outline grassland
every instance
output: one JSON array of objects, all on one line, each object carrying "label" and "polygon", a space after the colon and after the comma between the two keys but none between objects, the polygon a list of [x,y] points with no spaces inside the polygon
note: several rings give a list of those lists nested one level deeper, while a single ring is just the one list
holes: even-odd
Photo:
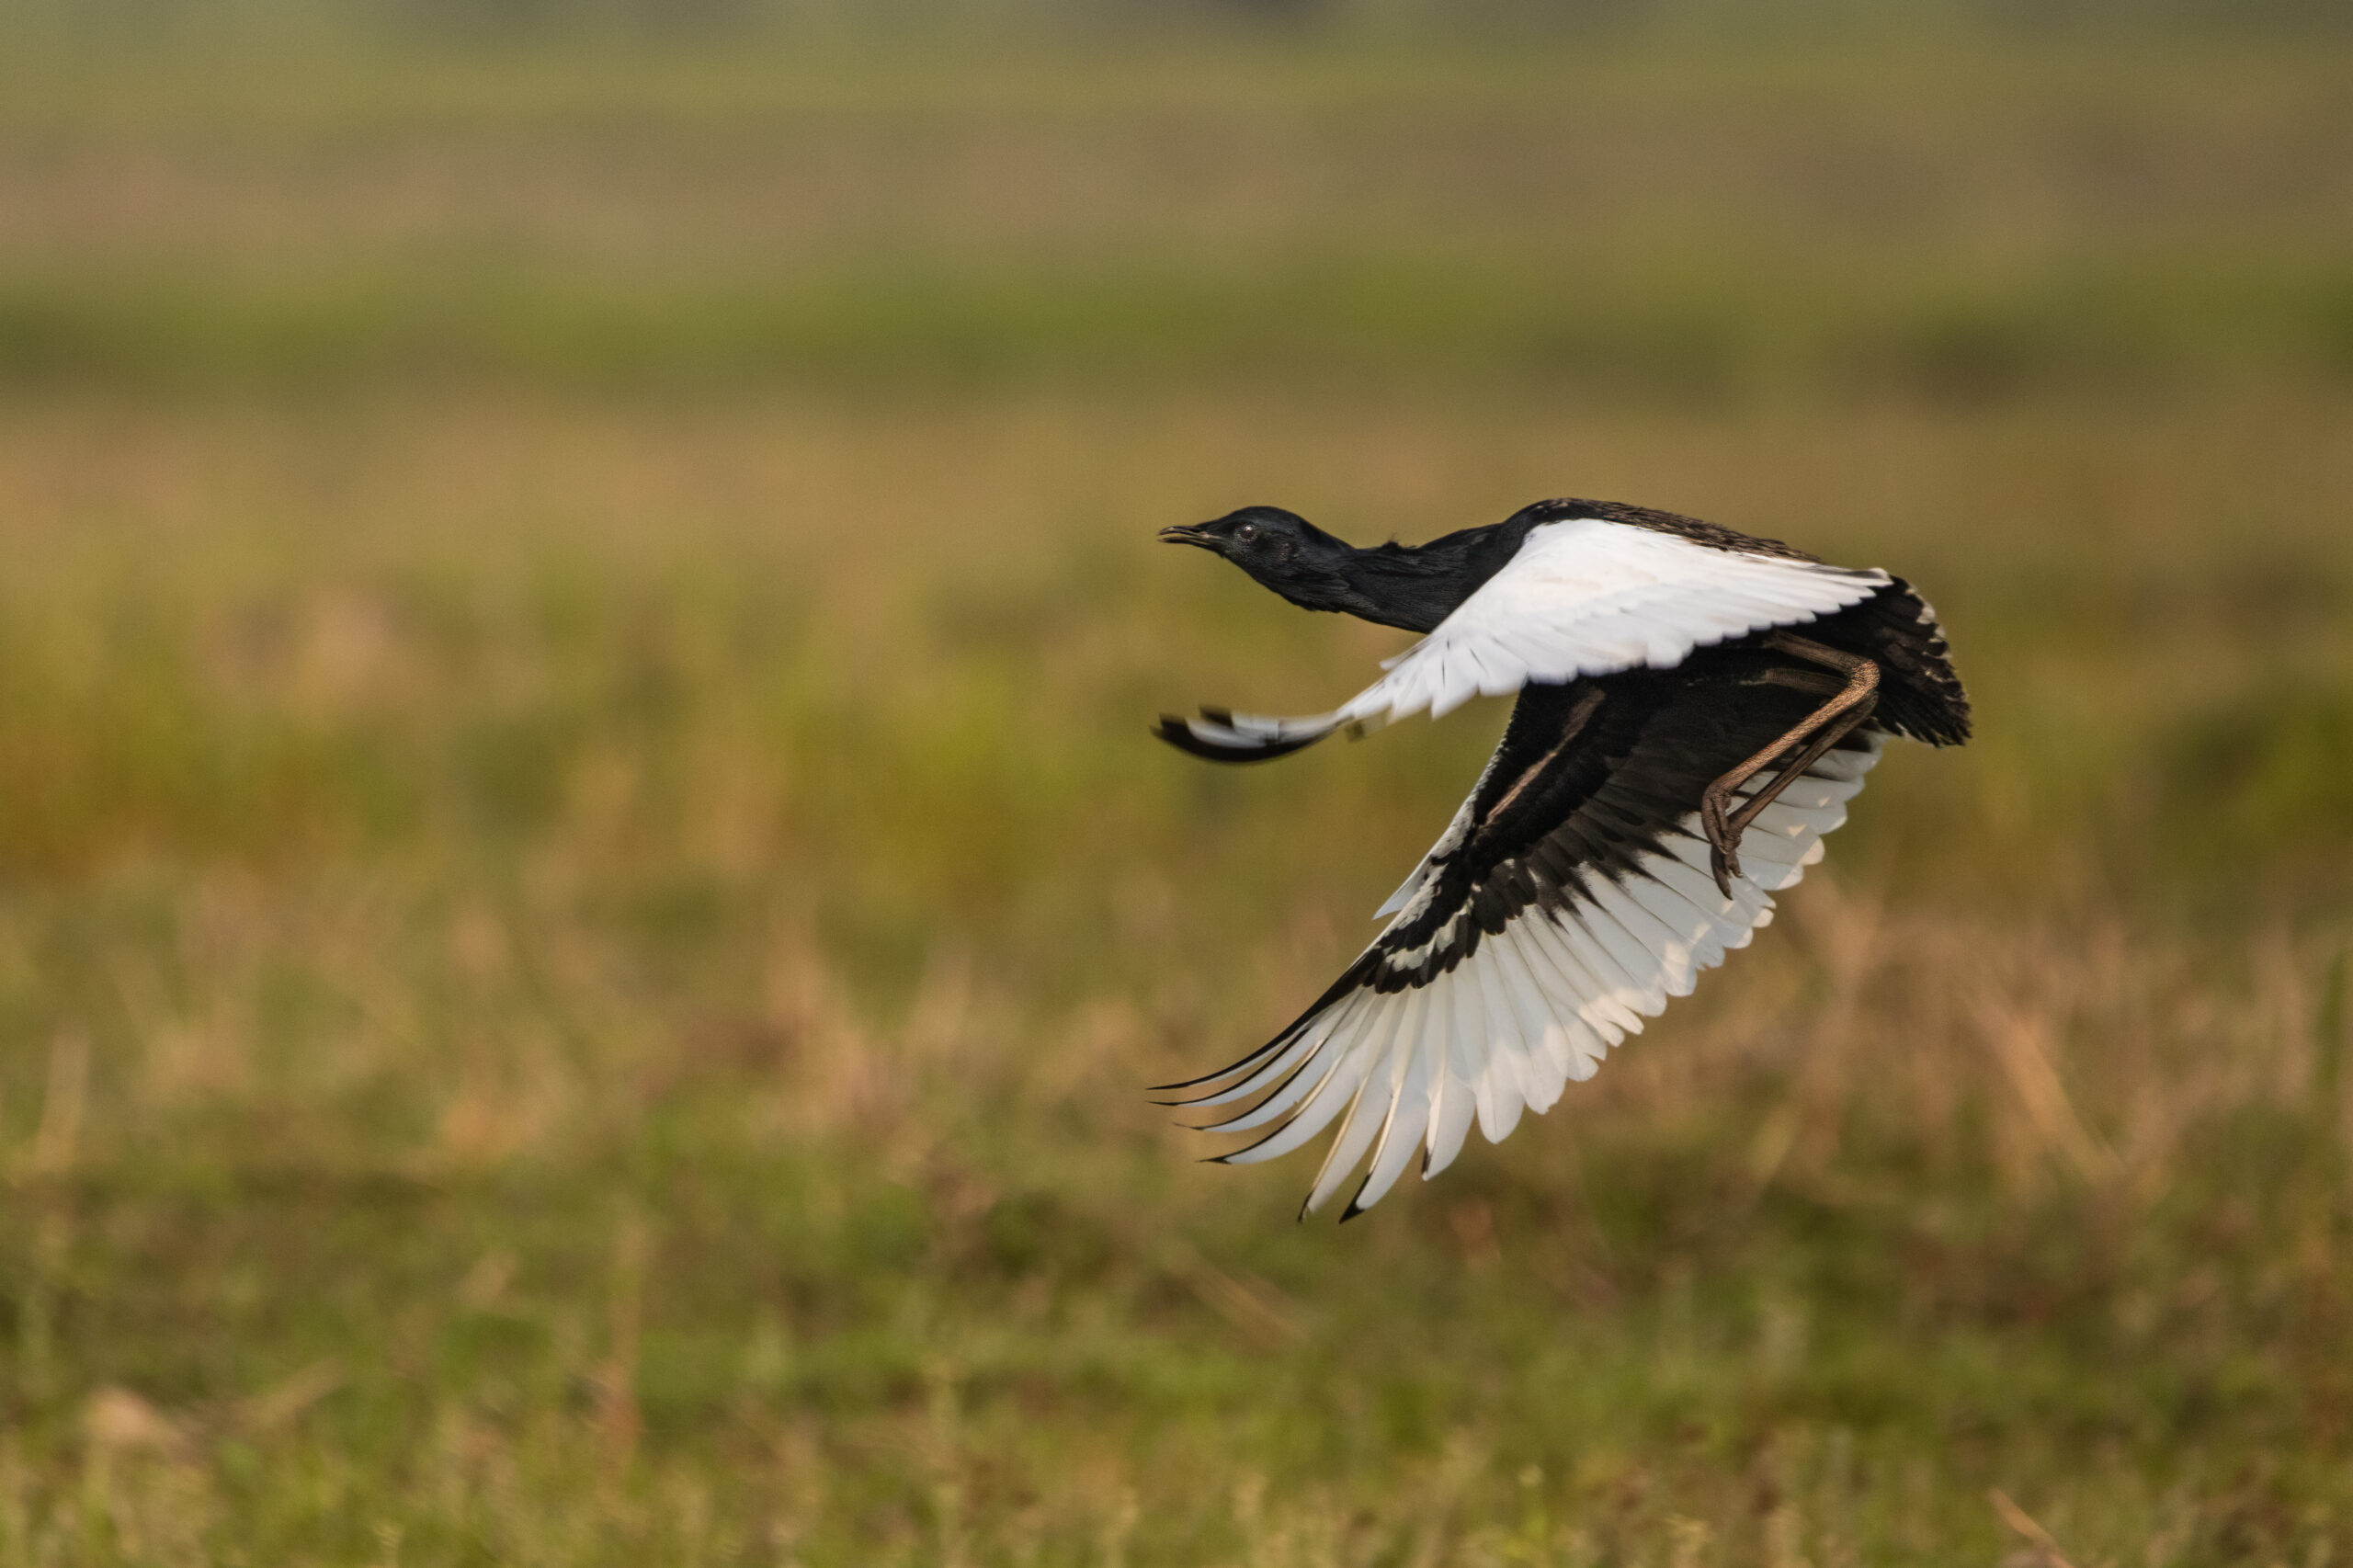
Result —
[{"label": "grassland", "polygon": [[[1720,48],[1691,39],[1502,58],[1284,49],[845,66],[740,55],[14,64],[0,123],[0,1562],[1390,1564],[2334,1563],[2353,1549],[2353,281],[2342,53],[2256,42]],[[1352,686],[1393,637],[1291,612],[1150,533],[1248,499],[1281,500],[1358,537],[1418,537],[1562,492],[1647,499],[1904,571],[1937,598],[1982,709],[1975,746],[1895,754],[1779,925],[1546,1119],[1344,1230],[1290,1222],[1304,1171],[1210,1168],[1141,1088],[1230,1057],[1319,987],[1457,799],[1501,716],[1472,713],[1236,776],[1155,747],[1147,719],[1199,699],[1313,707]]]}]

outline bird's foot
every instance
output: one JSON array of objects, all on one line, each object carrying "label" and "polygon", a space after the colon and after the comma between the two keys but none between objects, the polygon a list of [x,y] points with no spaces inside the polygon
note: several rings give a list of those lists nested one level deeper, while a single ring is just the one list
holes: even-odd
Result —
[{"label": "bird's foot", "polygon": [[1721,893],[1727,898],[1733,897],[1732,879],[1742,874],[1738,853],[1737,835],[1727,822],[1726,806],[1731,792],[1721,788],[1720,784],[1709,788],[1703,794],[1699,813],[1703,831],[1711,848],[1711,870],[1712,878]]}]

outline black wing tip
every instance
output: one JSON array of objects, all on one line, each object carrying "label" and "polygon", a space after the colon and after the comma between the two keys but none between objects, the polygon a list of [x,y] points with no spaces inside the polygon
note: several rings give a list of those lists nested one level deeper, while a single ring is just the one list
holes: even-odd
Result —
[{"label": "black wing tip", "polygon": [[[1269,1041],[1227,1065],[1190,1079],[1144,1087],[1147,1095],[1171,1094],[1235,1077],[1256,1066],[1263,1065],[1267,1058],[1297,1036],[1298,1024],[1294,1023]],[[1198,1104],[1199,1097],[1156,1102],[1175,1106]]]},{"label": "black wing tip", "polygon": [[[1190,721],[1164,713],[1152,731],[1162,741],[1188,755],[1221,763],[1238,764],[1273,760],[1302,750],[1324,737],[1323,732],[1290,740],[1269,740],[1241,744],[1210,740],[1196,732]],[[1233,716],[1229,710],[1204,706],[1201,716],[1215,725],[1231,729]]]},{"label": "black wing tip", "polygon": [[[1337,1223],[1344,1225],[1368,1212],[1371,1205],[1360,1201],[1370,1184],[1372,1172],[1369,1171],[1360,1179],[1358,1185],[1340,1216]],[[1423,1154],[1427,1162],[1427,1149]]]}]

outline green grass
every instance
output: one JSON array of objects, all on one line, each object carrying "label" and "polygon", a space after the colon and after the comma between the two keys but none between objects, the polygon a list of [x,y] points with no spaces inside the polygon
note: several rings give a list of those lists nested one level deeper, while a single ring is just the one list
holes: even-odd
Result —
[{"label": "green grass", "polygon": [[[888,69],[822,91],[733,62],[338,65],[245,99],[200,71],[16,102],[0,167],[0,1562],[1323,1564],[2332,1563],[2353,1546],[2353,426],[2326,57],[2238,45],[2097,73],[2064,51],[1897,51],[1881,69],[1688,44],[1606,62],[1323,55]],[[1213,1168],[1142,1089],[1238,1055],[1325,982],[1480,765],[1495,706],[1253,770],[1212,772],[1151,742],[1151,716],[1204,699],[1304,710],[1355,687],[1395,636],[1289,609],[1152,531],[1253,499],[1287,503],[1355,538],[1421,537],[1565,491],[1666,504],[1906,574],[1945,613],[1984,727],[1966,751],[1897,750],[1779,923],[1547,1117],[1346,1228],[1291,1222],[1305,1168]],[[1616,136],[1513,95],[1556,75],[1619,92]]]},{"label": "green grass", "polygon": [[560,277],[494,263],[324,278],[52,271],[0,281],[0,381],[243,393],[481,381],[708,394],[776,384],[870,390],[916,383],[954,391],[1109,378],[1131,383],[1214,380],[1583,385],[1614,401],[1719,402],[1766,396],[1875,395],[1977,403],[2030,387],[2151,397],[2202,396],[2215,379],[2353,382],[2353,275],[2341,258],[2113,256],[1942,273],[1818,260],[1777,264],[1754,253],[1688,267],[1495,256],[1342,255],[1258,260],[1119,256],[1064,265],[880,256],[813,266],[779,278]]}]

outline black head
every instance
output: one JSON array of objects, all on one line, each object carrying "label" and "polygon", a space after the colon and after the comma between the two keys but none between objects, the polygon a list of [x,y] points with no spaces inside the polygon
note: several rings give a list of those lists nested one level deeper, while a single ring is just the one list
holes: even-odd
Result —
[{"label": "black head", "polygon": [[1259,584],[1303,608],[1350,614],[1384,625],[1424,633],[1434,629],[1515,552],[1536,518],[1526,514],[1506,524],[1455,532],[1423,546],[1406,547],[1392,542],[1359,551],[1279,506],[1249,506],[1206,524],[1163,528],[1160,540],[1207,549],[1239,566]]},{"label": "black head", "polygon": [[1348,548],[1295,514],[1278,507],[1259,506],[1242,508],[1211,522],[1164,528],[1158,536],[1164,541],[1194,545],[1207,549],[1239,566],[1262,584],[1286,595],[1327,573],[1336,558]]}]

